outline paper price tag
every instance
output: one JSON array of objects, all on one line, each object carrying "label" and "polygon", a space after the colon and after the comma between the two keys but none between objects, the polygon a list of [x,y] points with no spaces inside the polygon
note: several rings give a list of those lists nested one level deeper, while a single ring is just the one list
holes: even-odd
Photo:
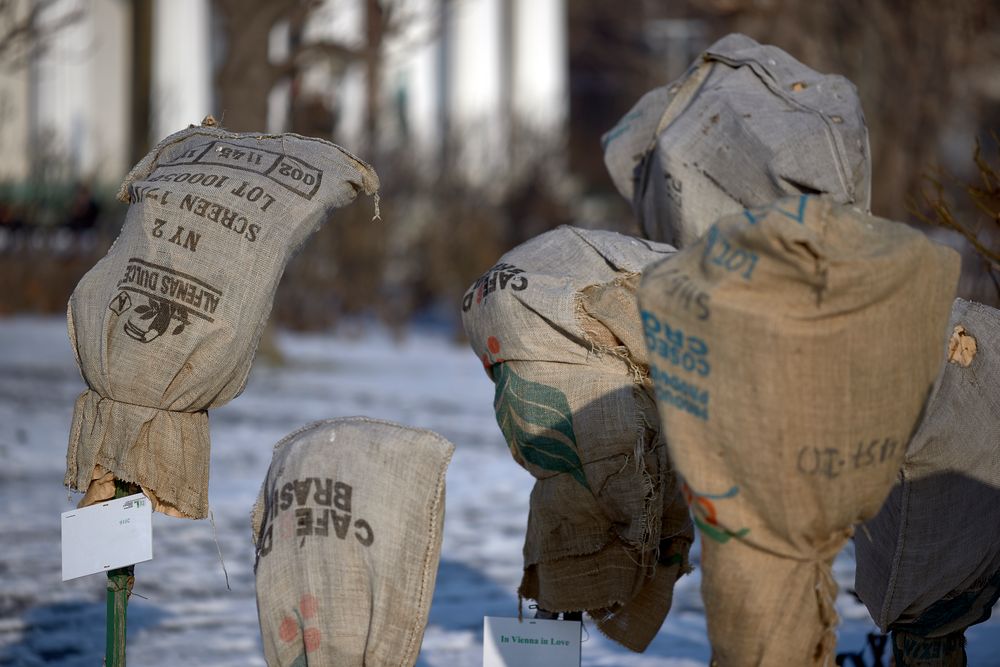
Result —
[{"label": "paper price tag", "polygon": [[83,508],[62,513],[62,580],[64,581],[152,559],[152,504],[144,494],[140,493]]},{"label": "paper price tag", "polygon": [[483,667],[579,667],[581,662],[581,623],[577,621],[568,621],[537,619],[525,619],[519,622],[517,618],[484,617]]}]

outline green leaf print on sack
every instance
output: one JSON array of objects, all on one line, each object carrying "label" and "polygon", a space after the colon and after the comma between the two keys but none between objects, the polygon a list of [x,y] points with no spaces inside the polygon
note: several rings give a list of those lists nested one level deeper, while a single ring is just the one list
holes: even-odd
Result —
[{"label": "green leaf print on sack", "polygon": [[493,366],[496,389],[494,404],[498,423],[510,447],[525,461],[544,470],[568,473],[583,486],[589,489],[582,467],[582,463],[576,451],[577,445],[572,422],[572,415],[565,394],[556,388],[524,379],[509,369],[506,363],[499,363]]}]

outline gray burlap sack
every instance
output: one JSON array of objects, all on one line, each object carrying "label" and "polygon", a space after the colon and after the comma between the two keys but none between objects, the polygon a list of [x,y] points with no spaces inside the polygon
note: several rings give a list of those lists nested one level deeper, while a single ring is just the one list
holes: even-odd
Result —
[{"label": "gray burlap sack", "polygon": [[759,44],[745,35],[730,34],[709,47],[678,81],[647,93],[603,139],[606,165],[620,193],[631,201],[647,238],[684,248],[702,234],[718,218],[792,194],[828,194],[840,203],[855,203],[867,210],[870,200],[870,161],[867,130],[856,89],[845,77],[817,73],[775,46]]},{"label": "gray burlap sack", "polygon": [[[940,350],[959,269],[958,255],[910,228],[822,198],[799,196],[719,220],[700,240],[644,272],[639,298],[657,401],[670,450],[702,534],[703,593],[712,648],[720,665],[833,665],[836,585],[829,566],[858,523],[876,514],[890,489],[940,365]],[[676,283],[686,284],[703,308],[677,298]]]},{"label": "gray burlap sack", "polygon": [[69,337],[88,388],[76,401],[68,448],[65,484],[85,492],[84,505],[113,496],[113,477],[141,485],[160,511],[195,518],[206,517],[209,470],[209,438],[207,409],[223,405],[242,391],[279,279],[289,258],[334,209],[350,203],[359,192],[374,193],[378,186],[376,172],[348,152],[328,142],[291,135],[234,134],[207,126],[190,128],[166,138],[131,171],[118,195],[131,202],[122,232],[108,253],[80,280],[68,304]]},{"label": "gray burlap sack", "polygon": [[984,619],[996,598],[1000,577],[1000,355],[1000,311],[984,305],[959,299],[954,302],[949,329],[950,337],[947,356],[921,425],[905,453],[898,481],[878,515],[864,525],[855,538],[857,564],[856,591],[882,630],[901,625],[922,636],[942,637]]},{"label": "gray burlap sack", "polygon": [[466,292],[463,303],[463,323],[472,346],[496,384],[495,411],[513,457],[537,479],[531,497],[524,552],[524,575],[518,592],[549,612],[588,610],[604,633],[633,650],[642,651],[659,629],[669,609],[675,580],[686,571],[692,528],[661,437],[649,380],[635,291],[642,268],[672,253],[673,248],[609,232],[562,227],[538,236],[507,253]]},{"label": "gray burlap sack", "polygon": [[255,569],[258,611],[265,654],[268,666],[335,665],[339,667],[411,667],[417,660],[432,598],[440,555],[444,514],[445,476],[454,448],[447,440],[432,432],[359,416],[314,423],[285,437],[275,447],[273,458],[253,511],[252,522],[256,554]]}]

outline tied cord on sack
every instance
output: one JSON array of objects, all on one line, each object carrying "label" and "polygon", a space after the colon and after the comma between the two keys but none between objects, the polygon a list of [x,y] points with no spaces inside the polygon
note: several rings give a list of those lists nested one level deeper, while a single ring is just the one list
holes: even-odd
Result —
[{"label": "tied cord on sack", "polygon": [[833,576],[831,562],[839,549],[831,556],[803,557],[791,556],[747,543],[750,548],[773,557],[812,564],[814,571],[814,580],[813,589],[815,593],[819,619],[823,629],[820,641],[816,644],[814,653],[810,658],[814,661],[823,658],[822,667],[834,667],[837,642],[836,630],[839,621],[834,598],[826,591],[836,591],[840,589]]},{"label": "tied cord on sack", "polygon": [[126,593],[126,599],[130,598],[133,593],[133,588],[135,581],[135,576],[131,574],[124,580],[124,584],[120,581],[118,577],[108,577],[106,587],[109,592],[117,593],[124,590]]},{"label": "tied cord on sack", "polygon": [[835,606],[835,600],[828,595],[827,590],[837,590],[837,584],[833,577],[830,566],[824,561],[814,561],[814,566],[817,570],[817,574],[815,588],[819,605],[820,619],[823,625],[823,633],[821,641],[816,647],[817,657],[821,654],[824,658],[823,667],[833,667],[834,663],[837,643],[836,628],[838,624],[838,617]]},{"label": "tied cord on sack", "polygon": [[124,590],[126,600],[131,600],[133,595],[144,600],[149,600],[145,595],[141,595],[132,590],[132,587],[135,586],[135,575],[131,574],[126,578],[124,589],[117,579],[118,578],[108,577],[108,581],[107,590],[112,593],[119,593]]}]

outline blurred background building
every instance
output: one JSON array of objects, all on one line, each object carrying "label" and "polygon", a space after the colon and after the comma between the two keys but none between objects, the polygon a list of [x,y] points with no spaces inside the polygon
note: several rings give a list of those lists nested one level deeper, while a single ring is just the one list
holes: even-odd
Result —
[{"label": "blurred background building", "polygon": [[383,179],[383,221],[372,223],[370,206],[361,201],[332,219],[289,268],[274,311],[280,322],[297,327],[328,328],[345,316],[375,316],[398,328],[416,316],[454,323],[457,300],[464,288],[511,246],[561,223],[637,232],[630,211],[605,174],[600,138],[645,91],[673,80],[715,39],[734,30],[779,46],[818,71],[842,73],[857,84],[869,123],[874,165],[874,213],[919,224],[936,223],[938,237],[964,250],[963,295],[993,304],[1000,302],[1000,186],[995,171],[1000,110],[1000,7],[992,0],[967,0],[961,3],[886,0],[815,3],[802,0],[601,1],[588,0],[0,0],[0,280],[21,287],[0,298],[0,313],[61,311],[75,282],[105,251],[124,218],[125,207],[111,197],[128,168],[162,138],[212,114],[230,131],[294,132],[331,139],[370,161]]}]

